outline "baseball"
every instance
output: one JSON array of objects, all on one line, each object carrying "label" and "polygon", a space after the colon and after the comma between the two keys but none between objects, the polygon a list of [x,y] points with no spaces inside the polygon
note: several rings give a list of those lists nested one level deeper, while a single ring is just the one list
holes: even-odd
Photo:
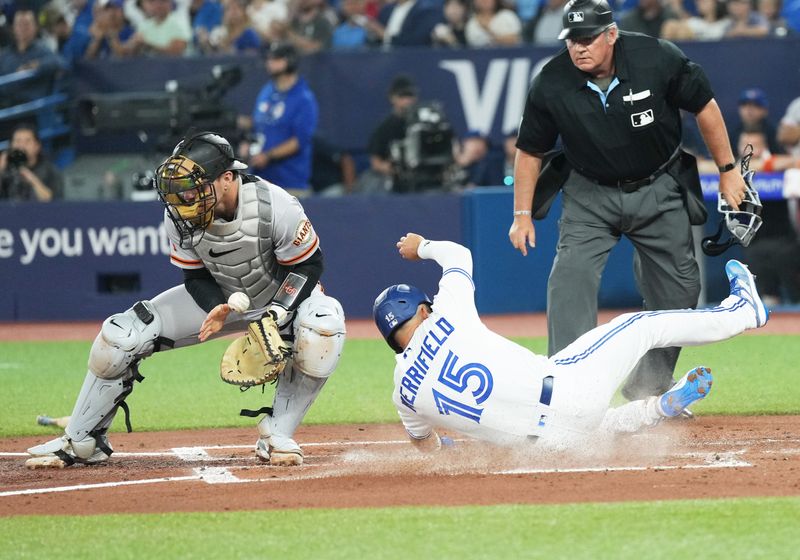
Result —
[{"label": "baseball", "polygon": [[244,293],[238,292],[230,295],[227,302],[231,309],[236,312],[241,313],[245,312],[249,308],[250,304],[249,297]]}]

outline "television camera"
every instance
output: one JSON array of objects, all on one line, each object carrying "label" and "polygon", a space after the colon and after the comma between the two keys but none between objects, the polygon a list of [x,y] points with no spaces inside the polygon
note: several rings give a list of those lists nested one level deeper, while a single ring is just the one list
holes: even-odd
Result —
[{"label": "television camera", "polygon": [[446,186],[448,171],[453,162],[453,130],[439,102],[423,102],[411,106],[406,112],[406,130],[404,138],[394,141],[390,147],[391,158],[396,170],[394,191],[399,192],[409,192],[432,189],[441,189]]},{"label": "television camera", "polygon": [[238,65],[217,65],[212,68],[211,79],[200,87],[188,87],[174,80],[166,81],[164,92],[127,92],[85,95],[78,100],[77,109],[78,124],[82,133],[89,136],[102,132],[149,131],[160,134],[158,149],[171,148],[187,128],[212,129],[224,134],[236,129],[236,112],[225,107],[222,100],[226,92],[241,81],[242,71]]}]

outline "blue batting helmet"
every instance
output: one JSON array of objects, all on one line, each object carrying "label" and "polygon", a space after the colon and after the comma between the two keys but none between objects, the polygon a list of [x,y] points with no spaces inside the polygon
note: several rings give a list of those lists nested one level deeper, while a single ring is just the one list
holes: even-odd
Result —
[{"label": "blue batting helmet", "polygon": [[398,353],[404,351],[398,345],[393,336],[396,330],[416,314],[418,306],[423,303],[431,304],[430,298],[422,291],[416,287],[405,284],[398,284],[386,288],[376,299],[373,306],[373,317],[376,325],[388,344]]}]

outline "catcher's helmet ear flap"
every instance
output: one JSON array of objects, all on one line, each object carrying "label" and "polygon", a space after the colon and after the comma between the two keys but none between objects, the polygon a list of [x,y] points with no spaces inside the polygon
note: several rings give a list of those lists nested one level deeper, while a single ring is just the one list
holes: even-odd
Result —
[{"label": "catcher's helmet ear flap", "polygon": [[397,354],[403,351],[394,339],[394,334],[401,326],[415,315],[420,304],[425,303],[431,305],[431,299],[422,291],[416,287],[405,284],[398,284],[386,288],[376,299],[373,306],[373,317],[377,327],[388,344]]},{"label": "catcher's helmet ear flap", "polygon": [[571,0],[564,7],[562,18],[562,24],[563,28],[558,37],[559,40],[584,38],[596,35],[608,28],[614,23],[612,11],[606,0]]}]

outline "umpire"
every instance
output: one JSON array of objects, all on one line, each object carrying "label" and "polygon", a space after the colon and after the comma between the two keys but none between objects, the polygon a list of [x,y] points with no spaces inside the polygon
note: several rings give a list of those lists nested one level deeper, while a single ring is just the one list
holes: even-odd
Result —
[{"label": "umpire", "polygon": [[[737,209],[745,194],[745,183],[736,166],[723,119],[704,71],[671,43],[641,34],[618,31],[607,0],[572,0],[564,7],[562,38],[567,47],[546,64],[531,85],[517,139],[514,178],[514,218],[508,235],[513,246],[527,256],[527,246],[536,246],[532,216],[541,217],[560,188],[563,192],[559,241],[548,283],[548,315],[549,355],[553,355],[596,326],[598,285],[611,250],[623,234],[635,245],[634,273],[646,310],[677,309],[696,307],[700,289],[699,267],[695,259],[691,225],[706,221],[695,160],[681,149],[681,109],[692,112],[720,172],[720,192]],[[623,387],[623,394],[631,400],[664,393],[673,383],[673,371],[681,348],[653,349],[641,360]],[[543,156],[554,148],[560,135],[563,152],[542,169]]]}]

